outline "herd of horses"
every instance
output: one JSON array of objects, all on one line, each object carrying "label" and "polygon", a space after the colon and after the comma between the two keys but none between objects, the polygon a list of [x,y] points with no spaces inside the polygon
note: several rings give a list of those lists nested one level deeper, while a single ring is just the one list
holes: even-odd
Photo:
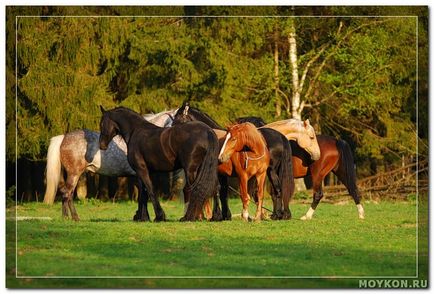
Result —
[{"label": "herd of horses", "polygon": [[[100,133],[84,129],[71,132],[51,138],[47,155],[45,203],[52,204],[58,191],[62,196],[62,213],[65,218],[80,220],[73,201],[74,190],[82,173],[88,171],[108,176],[136,176],[139,193],[138,208],[133,218],[136,221],[150,221],[147,204],[150,199],[155,213],[155,221],[166,221],[166,216],[154,191],[151,175],[156,172],[184,171],[185,177],[184,197],[185,211],[181,221],[194,221],[203,218],[203,210],[208,211],[207,219],[215,221],[230,220],[232,216],[228,203],[228,177],[237,177],[242,207],[241,217],[246,221],[263,219],[263,202],[265,181],[269,179],[273,206],[272,219],[292,219],[289,203],[294,192],[294,178],[312,177],[314,196],[308,212],[301,219],[311,219],[323,195],[322,188],[323,179],[332,171],[346,187],[357,207],[359,218],[364,218],[364,213],[356,183],[354,160],[350,147],[345,141],[328,136],[317,135],[308,120],[287,119],[267,124],[259,117],[242,117],[226,128],[222,127],[208,115],[186,102],[179,109],[143,116],[125,107],[119,107],[109,110],[101,109]],[[249,215],[248,207],[251,198],[256,204],[256,212],[253,218]],[[214,200],[211,210],[210,199]]]}]

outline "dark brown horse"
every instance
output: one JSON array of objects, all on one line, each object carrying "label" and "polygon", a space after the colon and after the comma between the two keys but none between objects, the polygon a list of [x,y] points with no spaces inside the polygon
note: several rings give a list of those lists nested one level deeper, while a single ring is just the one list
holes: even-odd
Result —
[{"label": "dark brown horse", "polygon": [[186,181],[184,192],[190,200],[187,210],[181,220],[190,221],[198,219],[203,207],[206,198],[213,196],[217,193],[218,180],[216,171],[218,163],[217,157],[218,153],[218,143],[216,135],[211,128],[201,122],[191,122],[174,126],[169,128],[161,128],[148,122],[135,112],[122,106],[114,109],[106,111],[102,108],[102,117],[100,123],[101,134],[99,140],[99,145],[102,150],[106,150],[113,137],[119,133],[127,144],[127,158],[130,165],[135,172],[139,180],[144,186],[146,193],[139,193],[138,209],[133,220],[145,221],[150,219],[147,208],[147,201],[149,196],[153,204],[157,221],[165,221],[165,215],[153,190],[150,174],[159,171],[166,172],[183,168],[185,173]]},{"label": "dark brown horse", "polygon": [[[350,147],[346,141],[325,135],[317,135],[317,139],[320,149],[320,159],[313,161],[310,155],[294,141],[290,141],[292,152],[292,161],[294,178],[304,178],[310,175],[312,178],[314,195],[311,206],[305,215],[301,217],[302,221],[311,219],[321,199],[323,198],[322,183],[325,177],[332,171],[345,186],[352,197],[357,207],[360,220],[364,218],[364,210],[360,200],[360,195],[356,183],[356,175],[354,163],[354,158]],[[243,118],[243,121],[249,121],[259,128],[267,124],[262,119],[257,117]]]}]

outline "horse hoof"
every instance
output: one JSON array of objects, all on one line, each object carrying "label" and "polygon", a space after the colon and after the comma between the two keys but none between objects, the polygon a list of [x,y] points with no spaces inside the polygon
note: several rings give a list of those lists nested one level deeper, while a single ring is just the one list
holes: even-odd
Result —
[{"label": "horse hoof", "polygon": [[73,215],[72,220],[76,221],[80,221],[79,217],[78,216],[74,216]]},{"label": "horse hoof", "polygon": [[365,219],[365,216],[363,215],[359,215],[359,219]]},{"label": "horse hoof", "polygon": [[217,216],[213,215],[210,220],[212,222],[219,222],[224,220],[223,217],[224,216],[218,215]]},{"label": "horse hoof", "polygon": [[166,219],[165,215],[159,215],[161,216],[156,216],[154,220],[154,222],[165,222],[166,220]]},{"label": "horse hoof", "polygon": [[283,220],[291,220],[292,219],[292,215],[290,214],[284,214],[282,217]]},{"label": "horse hoof", "polygon": [[311,220],[312,218],[305,215],[301,217],[300,220]]},{"label": "horse hoof", "polygon": [[134,215],[133,220],[133,221],[138,222],[143,222],[150,221],[150,220],[144,217],[139,217],[138,215]]}]

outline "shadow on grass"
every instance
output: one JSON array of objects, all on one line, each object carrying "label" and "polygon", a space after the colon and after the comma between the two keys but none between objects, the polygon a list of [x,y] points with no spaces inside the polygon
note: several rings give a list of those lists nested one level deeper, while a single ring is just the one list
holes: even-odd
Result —
[{"label": "shadow on grass", "polygon": [[121,220],[118,218],[93,218],[88,221],[93,222],[126,222],[126,220]]},{"label": "shadow on grass", "polygon": [[171,219],[167,220],[163,222],[157,222],[153,220],[147,221],[135,221],[127,219],[111,218],[92,218],[88,220],[89,222],[100,223],[175,223],[180,222],[179,220]]}]

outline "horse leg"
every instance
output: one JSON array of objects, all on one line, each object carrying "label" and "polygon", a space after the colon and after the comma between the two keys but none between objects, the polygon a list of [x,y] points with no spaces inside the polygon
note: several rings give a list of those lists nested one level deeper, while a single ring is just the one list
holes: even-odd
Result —
[{"label": "horse leg", "polygon": [[64,218],[68,218],[68,210],[69,210],[71,214],[71,218],[76,221],[79,221],[79,217],[74,206],[73,201],[74,190],[77,184],[81,174],[82,173],[70,175],[72,174],[69,171],[65,185],[61,188],[61,191],[63,195],[62,198],[62,213]]},{"label": "horse leg", "polygon": [[[155,216],[156,216],[154,220],[155,221],[165,221],[165,214],[156,196],[153,191],[152,181],[151,181],[148,169],[145,167],[143,167],[138,169],[137,168],[136,172],[143,184],[148,196],[151,200],[154,208]],[[145,209],[147,215],[147,205],[148,204],[143,201],[142,202],[142,208]]]},{"label": "horse leg", "polygon": [[227,176],[220,176],[219,174],[219,184],[220,182],[219,197],[221,202],[222,210],[222,214],[223,220],[231,220],[231,212],[228,205],[228,181]]},{"label": "horse leg", "polygon": [[322,186],[322,178],[321,181],[320,180],[318,184],[318,181],[313,180],[314,184],[313,189],[314,192],[313,197],[313,201],[310,208],[309,209],[305,215],[300,218],[302,220],[308,220],[312,219],[312,217],[320,201],[323,197]]},{"label": "horse leg", "polygon": [[189,187],[189,181],[186,176],[186,183],[183,190],[184,198],[184,216],[179,220],[182,221],[187,221],[186,217],[188,210],[189,212],[191,194],[191,190]]},{"label": "horse leg", "polygon": [[134,221],[150,221],[150,217],[147,209],[148,195],[146,189],[140,179],[137,179],[138,195],[138,209],[135,214],[133,218]]},{"label": "horse leg", "polygon": [[[357,189],[355,176],[351,176],[348,180],[345,174],[345,170],[343,170],[339,167],[337,171],[333,171],[338,178],[345,186],[352,197],[356,205],[358,212],[359,218],[364,220],[365,216],[364,209],[361,203],[360,202],[360,197],[358,189]],[[352,168],[354,167],[349,167]]]},{"label": "horse leg", "polygon": [[[213,207],[212,216],[210,220],[213,221],[222,221],[223,219],[222,210],[220,209],[219,200],[219,195],[217,194],[213,196],[214,203]],[[209,203],[209,200],[208,201]]]},{"label": "horse leg", "polygon": [[280,184],[279,178],[274,168],[268,168],[267,173],[268,177],[271,183],[272,193],[271,193],[273,204],[273,213],[271,217],[271,219],[275,220],[283,218],[282,199],[281,195]]},{"label": "horse leg", "polygon": [[[201,163],[191,158],[185,158],[183,162],[184,169],[186,180],[186,184],[184,188],[184,196],[189,201],[186,204],[186,210],[184,215],[181,219],[181,221],[192,221],[200,219],[200,215],[203,211],[203,209],[206,199],[206,198],[199,195],[192,196],[193,189],[192,184],[196,181],[198,173],[199,168]],[[192,157],[191,153],[189,157]]]},{"label": "horse leg", "polygon": [[264,189],[266,176],[266,172],[264,172],[262,173],[256,176],[256,177],[258,185],[258,194],[257,192],[258,197],[257,208],[255,217],[255,221],[259,221],[262,219],[263,213],[262,215],[262,210],[264,194]]},{"label": "horse leg", "polygon": [[241,200],[243,205],[242,214],[242,218],[246,221],[250,221],[252,220],[249,215],[248,208],[250,197],[248,193],[248,179],[246,175],[239,175],[240,195]]}]

